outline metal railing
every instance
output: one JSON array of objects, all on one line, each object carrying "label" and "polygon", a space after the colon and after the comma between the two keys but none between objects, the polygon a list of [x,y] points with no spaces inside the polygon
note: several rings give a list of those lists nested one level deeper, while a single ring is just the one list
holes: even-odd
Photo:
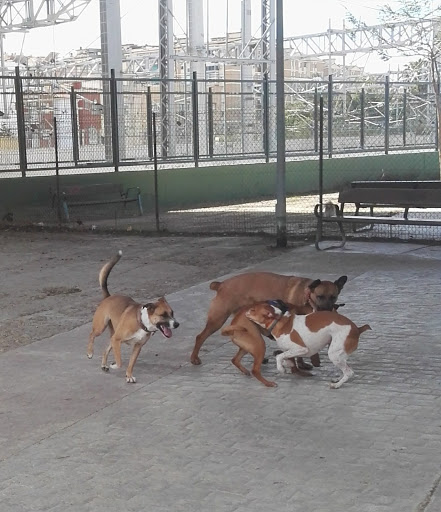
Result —
[{"label": "metal railing", "polygon": [[[99,79],[20,76],[17,69],[15,77],[0,77],[4,84],[3,110],[0,119],[0,173],[17,177],[55,171],[53,117],[58,120],[59,169],[87,170],[103,168],[116,170],[151,165],[153,161],[152,128],[152,113],[156,114],[158,129],[158,162],[172,166],[181,163],[208,165],[212,162],[247,160],[268,162],[276,157],[275,83],[267,79],[255,81],[200,79],[195,75],[187,79],[168,80],[163,83],[156,79]],[[318,101],[322,95],[327,119],[324,136],[327,140],[326,156],[363,152],[387,153],[398,150],[437,149],[437,132],[434,96],[428,83],[393,83],[388,81],[335,81],[330,76],[328,80],[285,81],[286,155],[288,159],[318,155]],[[166,93],[168,110],[161,109],[161,98]]]}]

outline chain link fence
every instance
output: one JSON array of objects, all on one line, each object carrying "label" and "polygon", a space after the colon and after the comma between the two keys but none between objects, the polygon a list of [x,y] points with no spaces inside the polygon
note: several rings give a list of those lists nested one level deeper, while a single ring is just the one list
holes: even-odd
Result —
[{"label": "chain link fence", "polygon": [[[268,80],[202,80],[194,76],[179,80],[69,78],[18,75],[14,76],[0,77],[3,93],[0,104],[0,220],[5,224],[26,224],[63,226],[81,229],[111,229],[148,232],[229,233],[275,233],[276,137],[276,107],[275,82]],[[319,98],[324,99],[323,142],[325,160],[325,200],[337,202],[339,190],[354,180],[385,179],[439,179],[436,111],[430,83],[393,83],[388,81],[338,81],[330,80],[285,81],[286,178],[287,230],[290,236],[310,238],[317,229],[313,211],[318,200]],[[422,232],[410,227],[399,237],[439,239],[438,231]],[[139,188],[141,201],[124,201],[124,197]],[[395,237],[387,226],[380,236]]]}]

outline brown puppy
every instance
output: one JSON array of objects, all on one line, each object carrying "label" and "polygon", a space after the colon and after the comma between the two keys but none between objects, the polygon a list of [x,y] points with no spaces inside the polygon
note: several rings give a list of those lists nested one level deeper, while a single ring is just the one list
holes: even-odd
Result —
[{"label": "brown puppy", "polygon": [[87,357],[92,358],[95,337],[101,335],[108,325],[111,333],[110,343],[103,354],[101,367],[105,371],[110,371],[107,362],[109,353],[112,349],[116,361],[109,366],[113,368],[120,368],[122,363],[121,358],[121,343],[126,343],[133,347],[126,373],[126,382],[135,383],[136,379],[133,375],[133,368],[142,347],[155,332],[160,331],[167,339],[172,336],[171,328],[177,328],[180,324],[174,319],[172,309],[163,297],[156,302],[143,305],[136,302],[130,297],[121,295],[110,295],[107,285],[107,280],[111,270],[121,258],[122,252],[120,251],[110,261],[103,266],[99,274],[99,281],[104,298],[99,305],[94,315],[87,351]]},{"label": "brown puppy", "polygon": [[[242,357],[248,353],[251,354],[254,360],[251,374],[255,377],[267,387],[275,387],[278,385],[273,381],[269,381],[261,375],[261,368],[265,355],[266,346],[262,334],[267,335],[269,334],[268,330],[263,328],[259,325],[249,319],[246,315],[250,306],[244,306],[235,314],[230,325],[223,328],[221,332],[222,336],[230,336],[233,343],[239,347],[238,351],[231,361],[243,374],[249,376],[250,372],[241,364]],[[292,305],[286,305],[289,311],[298,314],[306,314],[310,312],[310,306],[297,307]],[[291,371],[294,373],[297,369],[294,359],[291,364]],[[268,303],[258,303],[266,305]]]},{"label": "brown puppy", "polygon": [[[213,281],[209,287],[217,292],[210,305],[205,328],[196,338],[194,347],[191,357],[191,362],[196,365],[201,364],[199,353],[201,346],[209,336],[221,328],[230,315],[234,313],[244,306],[250,306],[255,303],[273,299],[278,299],[296,306],[310,305],[311,311],[331,310],[333,309],[339,294],[347,280],[347,276],[342,276],[334,282],[293,276],[288,276],[267,272],[255,272],[237,275],[222,282]],[[321,364],[317,354],[317,360],[313,361],[317,367]],[[299,357],[300,366],[302,366],[302,361]]]}]

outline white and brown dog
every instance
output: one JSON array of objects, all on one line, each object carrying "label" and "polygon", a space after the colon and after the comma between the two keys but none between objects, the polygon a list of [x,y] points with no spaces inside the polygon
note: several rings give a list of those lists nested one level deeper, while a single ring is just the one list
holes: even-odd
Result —
[{"label": "white and brown dog", "polygon": [[371,329],[368,324],[358,327],[350,320],[334,311],[323,311],[302,315],[296,314],[291,310],[284,312],[269,303],[259,303],[245,311],[245,317],[263,328],[270,331],[278,346],[283,352],[276,356],[277,367],[280,373],[285,373],[288,360],[293,357],[305,357],[316,353],[329,344],[328,356],[335,366],[343,372],[343,376],[336,382],[329,384],[333,388],[338,388],[351,377],[355,374],[347,363],[348,356],[357,349],[360,334]]},{"label": "white and brown dog", "polygon": [[93,349],[95,337],[101,335],[108,326],[111,334],[110,342],[103,354],[101,368],[105,371],[110,371],[107,362],[109,353],[112,349],[116,363],[111,363],[110,368],[120,368],[122,364],[121,355],[121,346],[124,342],[132,347],[132,352],[126,372],[126,382],[135,383],[136,379],[133,375],[133,369],[142,347],[155,332],[160,331],[167,339],[172,336],[172,330],[180,325],[174,318],[171,308],[163,296],[155,302],[142,305],[136,302],[131,297],[120,295],[110,295],[107,285],[107,279],[112,269],[121,257],[122,253],[120,250],[110,261],[103,266],[99,274],[99,283],[103,292],[104,298],[98,306],[93,318],[92,328],[89,338],[87,353],[88,358],[93,358]]}]

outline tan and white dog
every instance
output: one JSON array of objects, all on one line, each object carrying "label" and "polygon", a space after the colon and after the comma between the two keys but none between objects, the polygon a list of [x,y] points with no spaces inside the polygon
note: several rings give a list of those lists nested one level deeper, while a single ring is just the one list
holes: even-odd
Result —
[{"label": "tan and white dog", "polygon": [[[309,311],[333,310],[338,297],[347,280],[347,276],[343,275],[334,282],[330,281],[293,276],[289,276],[267,272],[253,272],[238,275],[221,282],[214,281],[210,285],[210,289],[216,291],[216,296],[212,299],[208,313],[205,328],[197,335],[193,351],[190,358],[192,363],[196,365],[202,364],[198,354],[201,347],[207,338],[221,328],[230,316],[244,306],[250,306],[256,303],[273,299],[279,299],[290,304],[301,307],[305,306],[309,307]],[[314,366],[321,366],[318,354],[313,362]],[[300,367],[308,366],[300,360]]]},{"label": "tan and white dog", "polygon": [[120,250],[110,261],[103,266],[99,274],[99,282],[104,298],[98,306],[93,318],[92,328],[89,338],[87,356],[92,358],[95,337],[101,335],[108,326],[111,334],[110,342],[103,354],[101,367],[105,372],[110,370],[107,361],[109,353],[113,350],[115,362],[111,364],[110,368],[120,368],[122,364],[121,355],[121,346],[124,342],[132,347],[132,353],[126,371],[126,382],[135,383],[136,379],[133,375],[133,369],[142,347],[156,331],[160,331],[167,339],[172,336],[172,330],[180,325],[174,318],[171,308],[163,296],[155,302],[141,305],[128,296],[118,295],[110,295],[107,285],[107,279],[112,269],[121,257],[122,253]]},{"label": "tan and white dog", "polygon": [[330,384],[330,388],[338,388],[351,377],[355,374],[347,363],[348,356],[357,349],[360,334],[371,329],[368,324],[358,327],[350,320],[334,311],[324,311],[316,312],[305,315],[299,315],[289,310],[284,313],[276,307],[267,303],[260,303],[248,309],[244,314],[248,319],[265,329],[271,329],[272,334],[282,352],[275,357],[279,373],[285,373],[286,367],[285,361],[298,356],[305,357],[317,353],[329,343],[328,355],[333,364],[343,372],[343,376],[336,382]]}]

